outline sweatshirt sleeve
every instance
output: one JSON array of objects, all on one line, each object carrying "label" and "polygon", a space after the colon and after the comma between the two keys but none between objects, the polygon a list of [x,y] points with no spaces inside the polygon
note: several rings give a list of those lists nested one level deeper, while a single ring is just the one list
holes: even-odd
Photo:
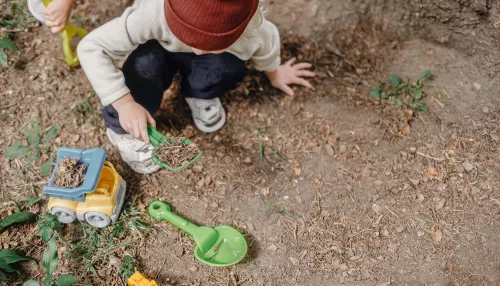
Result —
[{"label": "sweatshirt sleeve", "polygon": [[[79,44],[77,50],[80,63],[97,95],[99,96],[103,105],[108,105],[130,92],[125,84],[125,80],[122,72],[113,65],[113,60],[123,59],[140,45],[151,39],[156,38],[157,34],[162,32],[160,28],[155,28],[155,22],[155,18],[160,17],[158,10],[163,10],[163,8],[155,7],[159,1],[155,0],[149,0],[145,1],[137,0],[134,5],[126,9],[123,15],[103,25],[86,36]],[[149,15],[147,18],[143,15]]]},{"label": "sweatshirt sleeve", "polygon": [[259,47],[251,58],[250,62],[257,70],[261,71],[270,72],[276,70],[280,64],[281,61],[280,56],[280,36],[278,30],[274,24],[266,20],[259,26],[257,33],[258,33]]}]

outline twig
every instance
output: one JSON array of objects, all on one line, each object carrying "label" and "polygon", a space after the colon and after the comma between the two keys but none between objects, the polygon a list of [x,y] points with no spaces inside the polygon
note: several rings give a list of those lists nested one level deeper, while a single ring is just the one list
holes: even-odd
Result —
[{"label": "twig", "polygon": [[17,104],[17,102],[16,102],[3,106],[0,107],[0,110],[8,108],[13,106]]},{"label": "twig", "polygon": [[440,158],[436,158],[429,155],[424,154],[420,152],[416,152],[417,155],[430,159],[440,162],[444,161],[446,159]]}]

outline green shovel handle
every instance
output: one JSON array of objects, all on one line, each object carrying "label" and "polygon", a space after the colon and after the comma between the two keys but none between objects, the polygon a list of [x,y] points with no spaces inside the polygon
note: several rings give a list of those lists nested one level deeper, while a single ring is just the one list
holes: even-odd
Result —
[{"label": "green shovel handle", "polygon": [[153,217],[156,221],[167,221],[178,228],[191,235],[198,229],[198,226],[193,224],[187,220],[176,214],[171,211],[171,207],[167,204],[161,201],[156,200],[149,205],[148,210],[149,215]]},{"label": "green shovel handle", "polygon": [[150,125],[148,125],[148,133],[151,144],[155,147],[156,147],[162,144],[165,139],[164,135],[160,132],[158,131]]}]

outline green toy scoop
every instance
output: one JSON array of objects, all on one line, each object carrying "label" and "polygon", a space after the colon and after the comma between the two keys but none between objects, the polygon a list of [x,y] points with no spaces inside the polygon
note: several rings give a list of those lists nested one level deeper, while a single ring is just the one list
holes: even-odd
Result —
[{"label": "green toy scoop", "polygon": [[246,240],[242,234],[232,227],[223,225],[213,228],[205,226],[198,226],[193,224],[187,220],[173,213],[169,205],[161,201],[153,201],[148,208],[148,213],[156,220],[161,221],[165,220],[192,236],[196,245],[194,252],[195,257],[203,263],[214,266],[228,266],[233,265],[241,261],[245,256],[248,249],[248,245]]}]

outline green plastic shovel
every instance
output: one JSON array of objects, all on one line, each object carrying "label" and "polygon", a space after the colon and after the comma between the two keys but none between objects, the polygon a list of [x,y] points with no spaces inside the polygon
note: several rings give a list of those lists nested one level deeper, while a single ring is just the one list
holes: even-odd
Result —
[{"label": "green plastic shovel", "polygon": [[156,220],[161,221],[165,220],[192,236],[196,245],[194,252],[195,257],[203,263],[214,266],[228,266],[233,265],[241,261],[245,256],[248,250],[248,245],[246,240],[242,234],[232,227],[223,225],[213,228],[205,226],[198,226],[172,212],[169,205],[161,201],[153,201],[148,208],[148,213]]},{"label": "green plastic shovel", "polygon": [[[172,171],[179,171],[194,163],[202,156],[202,152],[198,149],[197,151],[197,155],[187,163],[181,166],[175,168],[163,162],[157,157],[156,152],[159,147],[165,144],[171,144],[173,139],[168,139],[161,133],[154,128],[148,124],[148,133],[151,144],[155,147],[153,154],[153,162],[154,162],[164,168],[166,168]],[[183,140],[184,145],[188,145],[192,143],[188,138]]]}]

